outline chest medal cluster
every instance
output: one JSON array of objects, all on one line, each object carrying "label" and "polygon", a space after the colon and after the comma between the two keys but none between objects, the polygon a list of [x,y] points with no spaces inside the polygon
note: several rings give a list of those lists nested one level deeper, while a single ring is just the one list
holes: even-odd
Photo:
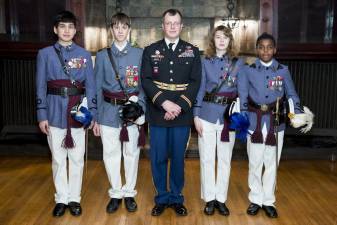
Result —
[{"label": "chest medal cluster", "polygon": [[268,85],[268,86],[271,90],[275,90],[282,91],[283,83],[283,77],[281,76],[277,76],[275,77],[271,80],[269,80]]},{"label": "chest medal cluster", "polygon": [[83,67],[84,68],[86,67],[87,59],[83,57],[78,57],[80,58],[71,58],[68,62],[67,64],[68,68],[75,69],[79,69]]},{"label": "chest medal cluster", "polygon": [[131,87],[137,87],[139,82],[139,75],[138,66],[133,66],[131,65],[126,67],[126,77],[125,82],[126,86]]}]

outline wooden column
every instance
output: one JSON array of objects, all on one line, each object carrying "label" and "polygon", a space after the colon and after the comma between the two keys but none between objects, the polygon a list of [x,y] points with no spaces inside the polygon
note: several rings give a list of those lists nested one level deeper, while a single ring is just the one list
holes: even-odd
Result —
[{"label": "wooden column", "polygon": [[277,40],[278,32],[278,0],[260,0],[260,17],[259,30],[259,34],[266,32],[273,35]]},{"label": "wooden column", "polygon": [[85,8],[86,4],[86,0],[66,0],[66,9],[74,13],[78,20],[77,23],[77,33],[75,37],[75,42],[79,45],[83,47],[84,47],[84,31],[86,22],[85,20],[86,16],[86,12]]}]

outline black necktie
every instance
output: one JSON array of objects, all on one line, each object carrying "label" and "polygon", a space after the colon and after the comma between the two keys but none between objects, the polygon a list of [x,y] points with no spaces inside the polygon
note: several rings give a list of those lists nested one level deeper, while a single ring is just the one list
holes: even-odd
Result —
[{"label": "black necktie", "polygon": [[168,47],[169,45],[169,50],[173,52],[173,48],[172,48],[175,43],[169,43]]}]

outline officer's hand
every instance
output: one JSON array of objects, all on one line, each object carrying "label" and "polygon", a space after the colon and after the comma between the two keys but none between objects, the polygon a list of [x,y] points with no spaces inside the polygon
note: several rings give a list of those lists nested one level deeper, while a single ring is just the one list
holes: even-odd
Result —
[{"label": "officer's hand", "polygon": [[49,135],[49,125],[48,120],[43,120],[45,121],[40,121],[39,123],[39,127],[42,133],[43,133],[47,135]]},{"label": "officer's hand", "polygon": [[196,116],[195,118],[194,116],[194,124],[197,132],[200,137],[202,137],[203,128],[202,125],[200,118]]},{"label": "officer's hand", "polygon": [[171,112],[169,113],[176,115],[174,116],[178,116],[181,112],[181,107],[173,102],[169,100],[165,100],[162,104],[162,106],[166,112]]},{"label": "officer's hand", "polygon": [[169,112],[166,112],[164,116],[164,119],[167,120],[174,120],[175,119],[175,115]]},{"label": "officer's hand", "polygon": [[100,136],[100,125],[96,122],[94,122],[93,130],[94,136]]}]

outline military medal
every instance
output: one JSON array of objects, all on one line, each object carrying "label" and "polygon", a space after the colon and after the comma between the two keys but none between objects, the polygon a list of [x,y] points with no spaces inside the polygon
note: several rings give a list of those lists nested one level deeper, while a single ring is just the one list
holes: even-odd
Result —
[{"label": "military medal", "polygon": [[87,67],[86,66],[87,59],[86,59],[82,57],[78,58],[72,58],[68,61],[67,65],[68,63],[69,68],[81,69],[79,68],[83,67]]},{"label": "military medal", "polygon": [[126,69],[126,77],[125,82],[128,87],[134,87],[138,86],[139,75],[138,70],[138,66],[127,66]]},{"label": "military medal", "polygon": [[283,81],[283,77],[281,76],[277,76],[275,77],[271,80],[268,83],[268,85],[271,90],[275,90],[282,91]]},{"label": "military medal", "polygon": [[178,55],[178,57],[194,57],[194,54],[193,50],[191,46],[186,46],[185,51]]}]

